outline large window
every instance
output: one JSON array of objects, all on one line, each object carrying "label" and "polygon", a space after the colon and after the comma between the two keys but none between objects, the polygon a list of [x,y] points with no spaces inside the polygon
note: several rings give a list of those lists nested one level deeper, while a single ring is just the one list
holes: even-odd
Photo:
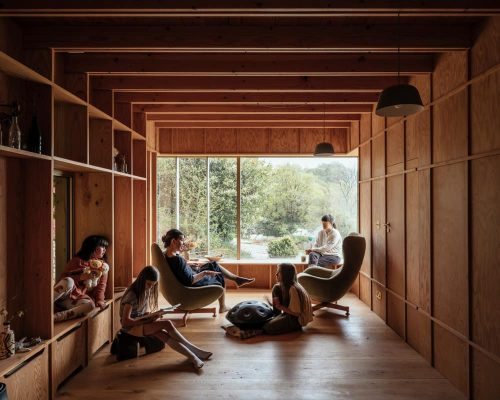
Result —
[{"label": "large window", "polygon": [[357,231],[357,158],[335,158],[327,159],[305,158],[203,158],[158,158],[158,239],[170,228],[177,227],[198,245],[194,254],[201,256],[208,254],[223,254],[225,258],[253,260],[298,261],[306,248],[311,245],[321,227],[320,216],[329,213],[335,217],[338,229],[344,237],[351,231]]}]

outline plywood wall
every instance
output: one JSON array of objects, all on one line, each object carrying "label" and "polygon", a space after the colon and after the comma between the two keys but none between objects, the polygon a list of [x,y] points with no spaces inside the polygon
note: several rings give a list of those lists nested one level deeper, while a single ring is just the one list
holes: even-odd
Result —
[{"label": "plywood wall", "polygon": [[350,128],[311,129],[291,128],[204,128],[179,129],[163,128],[158,128],[158,145],[159,153],[163,155],[174,154],[194,155],[205,154],[213,154],[222,155],[226,154],[253,155],[265,155],[269,154],[282,155],[312,155],[316,145],[321,142],[330,142],[333,146],[336,154],[346,154],[349,150],[349,142]]},{"label": "plywood wall", "polygon": [[482,399],[499,398],[500,344],[500,270],[498,263],[500,207],[500,114],[497,109],[500,102],[500,18],[491,18],[483,28],[472,50],[449,53],[436,57],[434,73],[413,78],[410,82],[419,89],[424,104],[433,103],[419,114],[401,120],[381,118],[373,115],[361,118],[359,135],[360,197],[360,231],[368,240],[368,249],[359,278],[359,297],[380,317],[469,398]]}]

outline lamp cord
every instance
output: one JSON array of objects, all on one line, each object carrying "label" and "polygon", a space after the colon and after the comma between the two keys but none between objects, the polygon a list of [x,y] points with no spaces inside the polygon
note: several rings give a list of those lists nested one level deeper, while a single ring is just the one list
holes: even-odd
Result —
[{"label": "lamp cord", "polygon": [[397,43],[398,49],[397,53],[398,65],[398,84],[400,84],[400,12],[398,9],[397,20]]}]

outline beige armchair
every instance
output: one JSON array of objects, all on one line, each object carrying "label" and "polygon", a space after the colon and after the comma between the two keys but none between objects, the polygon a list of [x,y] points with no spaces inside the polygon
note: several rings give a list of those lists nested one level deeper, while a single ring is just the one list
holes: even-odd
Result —
[{"label": "beige armchair", "polygon": [[212,313],[214,318],[216,315],[216,307],[205,307],[218,299],[223,294],[224,288],[217,285],[211,285],[199,287],[187,287],[182,285],[175,276],[168,264],[159,246],[155,242],[151,246],[152,264],[157,267],[160,273],[160,280],[159,289],[164,298],[172,305],[181,304],[178,309],[172,312],[179,313],[184,313],[183,322],[185,326],[187,322],[188,314],[193,313]]},{"label": "beige armchair", "polygon": [[317,303],[313,306],[313,310],[317,310],[324,307],[345,311],[347,316],[349,315],[349,307],[337,304],[337,301],[343,297],[351,287],[359,273],[365,252],[366,246],[365,238],[356,233],[352,233],[343,240],[343,248],[344,262],[343,266],[335,270],[319,267],[310,267],[298,275],[298,282],[303,286],[310,296],[313,301]]}]

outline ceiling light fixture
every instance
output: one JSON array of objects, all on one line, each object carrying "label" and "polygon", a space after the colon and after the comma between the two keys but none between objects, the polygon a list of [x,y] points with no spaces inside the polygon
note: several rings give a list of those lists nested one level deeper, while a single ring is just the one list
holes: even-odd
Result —
[{"label": "ceiling light fixture", "polygon": [[314,156],[326,157],[335,155],[334,154],[334,149],[331,143],[326,141],[326,106],[324,102],[323,104],[324,112],[324,122],[323,131],[324,139],[325,141],[320,143],[316,145],[314,153]]},{"label": "ceiling light fixture", "polygon": [[417,88],[409,84],[401,84],[400,81],[400,20],[399,22],[400,15],[398,11],[397,22],[397,27],[398,31],[397,35],[398,47],[398,84],[385,88],[380,95],[375,112],[377,116],[390,117],[397,117],[410,115],[419,112],[423,110],[423,104]]}]

